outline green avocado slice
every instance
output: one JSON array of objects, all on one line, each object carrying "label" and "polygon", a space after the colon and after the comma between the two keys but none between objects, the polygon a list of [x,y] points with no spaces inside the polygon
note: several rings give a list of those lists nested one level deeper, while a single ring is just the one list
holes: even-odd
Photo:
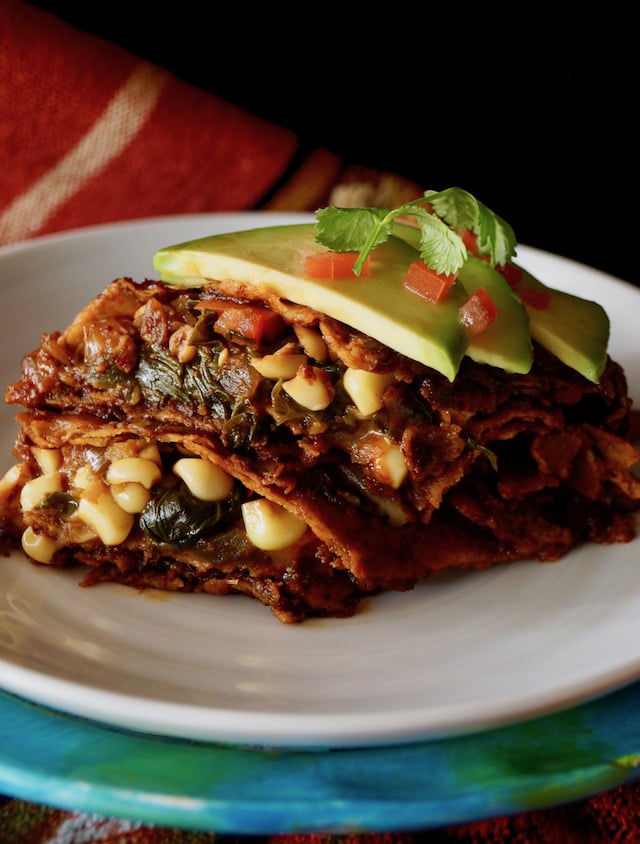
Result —
[{"label": "green avocado slice", "polygon": [[[491,363],[512,372],[527,372],[518,365],[525,366],[525,346],[533,339],[564,363],[594,383],[598,383],[606,365],[610,328],[608,316],[599,304],[547,286],[517,264],[513,264],[520,276],[511,286],[516,297],[521,299],[529,323],[525,336],[522,314],[517,314],[512,305],[496,286],[486,290],[492,296],[499,296],[508,319],[497,318],[493,325],[471,342],[467,354],[479,362]],[[469,255],[459,274],[459,279],[470,293],[472,285],[487,287],[491,282],[487,271],[478,266],[478,260]],[[395,222],[392,233],[419,250],[419,231],[415,227]],[[511,331],[507,323],[514,318],[518,330]],[[479,283],[480,275],[484,273],[484,281]],[[499,349],[504,342],[504,350]]]},{"label": "green avocado slice", "polygon": [[494,321],[481,333],[472,338],[466,354],[478,363],[491,365],[513,373],[525,374],[529,372],[533,363],[533,347],[529,330],[529,319],[521,300],[513,291],[503,276],[486,262],[479,259],[469,254],[457,277],[468,295],[479,288],[484,288],[495,304],[498,312]]},{"label": "green avocado slice", "polygon": [[428,303],[402,286],[408,265],[416,258],[415,250],[399,238],[391,238],[373,251],[369,275],[332,280],[309,278],[304,272],[304,253],[310,251],[327,251],[316,239],[314,223],[254,229],[210,236],[162,248],[154,254],[153,265],[164,282],[178,286],[201,286],[209,281],[232,279],[239,289],[248,287],[260,297],[271,294],[322,312],[370,336],[406,356],[438,371],[450,380],[454,380],[469,342],[457,312],[465,297],[464,289],[457,283],[444,301],[438,304]]},{"label": "green avocado slice", "polygon": [[606,311],[597,303],[546,286],[527,271],[518,266],[522,275],[516,286],[516,292],[522,297],[529,319],[531,337],[566,364],[594,383],[598,383],[606,365],[608,344],[610,335],[610,322]]}]

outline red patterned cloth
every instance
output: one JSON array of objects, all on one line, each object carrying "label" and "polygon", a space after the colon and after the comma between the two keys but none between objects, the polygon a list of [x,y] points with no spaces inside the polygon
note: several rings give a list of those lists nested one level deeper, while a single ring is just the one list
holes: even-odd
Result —
[{"label": "red patterned cloth", "polygon": [[103,222],[180,213],[227,212],[262,208],[272,210],[314,210],[336,190],[347,188],[363,199],[404,199],[421,192],[403,177],[347,165],[328,149],[303,149],[293,132],[271,124],[226,101],[186,83],[167,72],[108,42],[80,31],[55,16],[24,3],[2,0],[0,7],[0,149],[3,165],[0,169],[0,245],[40,235]]},{"label": "red patterned cloth", "polygon": [[[0,245],[90,224],[179,213],[254,210],[312,210],[325,203],[394,205],[422,191],[401,175],[379,172],[344,162],[328,149],[304,149],[291,131],[268,123],[234,105],[183,82],[161,69],[107,42],[73,28],[55,16],[16,0],[0,1]],[[578,844],[640,841],[640,785],[634,784],[564,807],[442,829],[398,834],[276,836],[268,844],[419,844],[423,842]],[[96,817],[23,802],[8,796],[0,801],[0,844],[116,844],[200,844],[238,840],[232,836],[153,828],[130,821]]]}]

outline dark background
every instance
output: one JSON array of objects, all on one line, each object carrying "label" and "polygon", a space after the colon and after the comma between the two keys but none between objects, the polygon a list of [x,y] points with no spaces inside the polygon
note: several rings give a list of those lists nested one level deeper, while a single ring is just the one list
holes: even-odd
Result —
[{"label": "dark background", "polygon": [[49,2],[33,2],[84,30],[103,37],[275,123],[292,129],[307,147],[326,146],[350,162],[403,174],[425,188],[439,189],[454,185],[466,188],[512,224],[519,242],[575,259],[640,286],[640,268],[636,265],[637,109],[640,101],[635,43],[625,44],[634,31],[634,24],[598,6],[591,21],[584,7],[563,29],[556,20],[518,6],[514,17],[484,5],[472,20],[469,10],[457,3],[445,18],[439,5],[360,7],[313,5],[289,7],[177,2],[165,7],[143,3]]}]

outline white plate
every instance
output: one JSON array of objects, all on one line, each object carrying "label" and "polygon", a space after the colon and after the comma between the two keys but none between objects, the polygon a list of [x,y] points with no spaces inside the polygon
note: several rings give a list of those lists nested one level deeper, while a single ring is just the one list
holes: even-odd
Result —
[{"label": "white plate", "polygon": [[[112,584],[80,589],[79,574],[32,566],[18,555],[0,559],[0,687],[36,702],[112,725],[169,736],[274,746],[339,747],[382,744],[470,732],[533,716],[599,695],[640,675],[640,544],[636,541],[626,545],[584,547],[555,564],[520,563],[480,573],[440,576],[408,593],[386,594],[368,602],[354,618],[283,625],[257,602],[241,597],[186,596],[136,591]],[[218,231],[311,219],[304,215],[254,214],[184,216],[99,227],[41,239],[0,250],[1,321],[0,342],[0,384],[17,379],[21,355],[35,347],[42,332],[66,327],[76,311],[117,275],[152,276],[151,255],[161,246]],[[640,396],[640,336],[636,324],[640,306],[640,291],[607,275],[562,258],[522,246],[518,260],[548,284],[601,301],[612,320],[612,355],[626,367],[632,395]],[[16,407],[0,410],[0,472],[10,467]]]}]

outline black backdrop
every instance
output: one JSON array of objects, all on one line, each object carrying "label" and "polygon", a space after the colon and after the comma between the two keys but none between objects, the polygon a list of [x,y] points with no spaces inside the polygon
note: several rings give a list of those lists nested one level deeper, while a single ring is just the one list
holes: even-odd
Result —
[{"label": "black backdrop", "polygon": [[517,6],[512,13],[484,5],[471,17],[468,9],[433,5],[365,7],[316,5],[294,6],[204,3],[179,0],[163,6],[142,2],[78,3],[51,0],[35,3],[81,28],[126,47],[182,77],[297,133],[305,145],[328,147],[351,162],[402,173],[428,189],[461,185],[510,221],[520,242],[561,254],[640,285],[640,272],[635,259],[637,232],[636,220],[638,71],[635,51],[624,47],[634,23],[612,17],[615,10],[597,6],[590,21],[584,8],[561,30],[555,18]]}]

